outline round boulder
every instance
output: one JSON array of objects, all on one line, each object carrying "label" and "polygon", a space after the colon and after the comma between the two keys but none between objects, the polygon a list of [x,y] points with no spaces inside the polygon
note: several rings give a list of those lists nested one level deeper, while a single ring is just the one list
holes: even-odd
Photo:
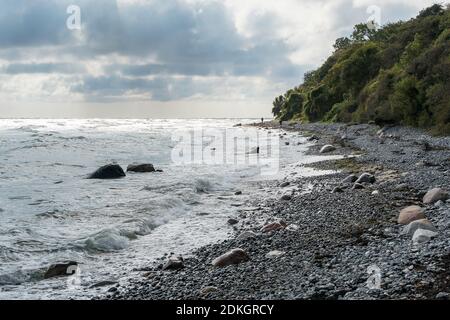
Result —
[{"label": "round boulder", "polygon": [[326,145],[322,147],[320,151],[320,153],[326,153],[331,152],[337,149],[334,146],[330,145]]},{"label": "round boulder", "polygon": [[75,273],[78,267],[78,263],[74,261],[70,261],[68,262],[54,264],[49,267],[44,275],[44,279],[47,279],[60,276],[67,276],[71,275]]},{"label": "round boulder", "polygon": [[256,237],[256,234],[254,232],[250,231],[245,231],[239,235],[236,239],[239,241],[248,239]]},{"label": "round boulder", "polygon": [[146,173],[150,172],[154,172],[156,171],[153,165],[154,164],[132,164],[127,167],[127,172]]},{"label": "round boulder", "polygon": [[425,217],[423,208],[422,208],[418,206],[414,205],[405,208],[401,210],[398,219],[398,223],[406,225],[416,220],[424,219]]},{"label": "round boulder", "polygon": [[122,168],[119,165],[115,164],[108,164],[98,169],[87,178],[90,179],[115,179],[125,177],[126,175]]},{"label": "round boulder", "polygon": [[224,267],[229,265],[238,264],[248,261],[249,261],[249,257],[247,253],[242,249],[238,248],[231,250],[224,254],[216,258],[212,261],[212,265],[216,267]]},{"label": "round boulder", "polygon": [[279,221],[281,222],[274,222],[266,225],[261,228],[261,231],[265,233],[273,231],[282,230],[280,229],[284,229],[288,226],[287,225],[284,221]]},{"label": "round boulder", "polygon": [[367,173],[363,173],[356,181],[356,183],[374,183],[376,181],[375,177],[371,174]]},{"label": "round boulder", "polygon": [[402,233],[411,237],[412,237],[417,229],[422,229],[429,230],[435,232],[437,232],[437,230],[428,219],[421,219],[410,222],[407,226],[404,227]]},{"label": "round boulder", "polygon": [[341,183],[344,184],[352,184],[358,180],[358,177],[355,175],[353,174],[348,176],[344,179],[343,179]]},{"label": "round boulder", "polygon": [[184,262],[182,257],[177,257],[176,256],[169,258],[169,259],[163,267],[162,269],[165,270],[176,270],[184,268]]},{"label": "round boulder", "polygon": [[429,241],[438,235],[437,232],[432,231],[424,229],[417,229],[414,233],[412,240],[414,244],[418,244],[425,243]]},{"label": "round boulder", "polygon": [[426,193],[423,199],[423,203],[426,204],[432,204],[439,201],[439,200],[446,201],[449,197],[449,196],[448,192],[440,188],[434,188]]}]

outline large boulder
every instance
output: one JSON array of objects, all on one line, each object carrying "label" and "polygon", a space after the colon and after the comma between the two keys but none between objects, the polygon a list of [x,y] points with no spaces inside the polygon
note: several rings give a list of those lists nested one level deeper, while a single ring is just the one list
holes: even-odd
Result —
[{"label": "large boulder", "polygon": [[320,151],[320,153],[326,153],[331,152],[337,149],[334,146],[330,145],[326,145],[322,147]]},{"label": "large boulder", "polygon": [[437,230],[428,219],[420,219],[410,222],[407,226],[406,225],[402,231],[402,233],[409,236],[410,237],[412,237],[417,229],[422,229],[429,230],[435,232],[437,232]]},{"label": "large boulder", "polygon": [[280,199],[284,201],[288,201],[292,199],[292,196],[288,194],[284,194]]},{"label": "large boulder", "polygon": [[236,239],[239,241],[248,239],[256,237],[256,234],[254,232],[250,231],[245,231],[239,235]]},{"label": "large boulder", "polygon": [[426,193],[423,199],[423,203],[426,204],[432,204],[441,200],[444,201],[446,201],[449,197],[449,196],[448,192],[440,188],[434,188]]},{"label": "large boulder", "polygon": [[352,184],[358,180],[358,177],[356,175],[352,174],[348,176],[344,179],[343,179],[341,183],[344,184]]},{"label": "large boulder", "polygon": [[47,279],[55,277],[73,275],[76,271],[78,267],[78,263],[74,261],[69,261],[67,262],[54,264],[49,267],[44,275],[44,279]]},{"label": "large boulder", "polygon": [[417,229],[414,234],[412,240],[414,244],[419,244],[427,242],[438,235],[437,232],[432,231],[424,229]]},{"label": "large boulder", "polygon": [[425,217],[423,208],[422,208],[418,206],[414,205],[405,208],[401,210],[398,219],[398,223],[406,225],[416,220],[424,219]]},{"label": "large boulder", "polygon": [[229,265],[238,264],[245,262],[249,260],[249,256],[248,255],[243,249],[237,248],[232,250],[231,250],[224,254],[216,258],[212,261],[212,265],[216,267],[224,267]]},{"label": "large boulder", "polygon": [[109,164],[100,168],[93,173],[87,178],[90,179],[115,179],[125,177],[126,175],[122,168],[119,165],[115,164]]},{"label": "large boulder", "polygon": [[307,141],[311,142],[312,141],[316,141],[321,139],[317,136],[315,135],[313,135],[309,137],[308,136]]},{"label": "large boulder", "polygon": [[171,256],[168,261],[163,265],[162,269],[165,270],[177,270],[183,268],[184,268],[184,261],[182,257],[178,256]]},{"label": "large boulder", "polygon": [[261,228],[261,232],[265,233],[279,230],[284,229],[288,226],[287,225],[284,221],[280,221],[278,222],[274,222],[266,225]]},{"label": "large boulder", "polygon": [[363,173],[356,181],[356,183],[374,183],[376,181],[375,177],[371,174],[367,173]]},{"label": "large boulder", "polygon": [[132,172],[143,173],[154,172],[156,171],[153,165],[154,164],[132,164],[127,167],[127,172]]}]

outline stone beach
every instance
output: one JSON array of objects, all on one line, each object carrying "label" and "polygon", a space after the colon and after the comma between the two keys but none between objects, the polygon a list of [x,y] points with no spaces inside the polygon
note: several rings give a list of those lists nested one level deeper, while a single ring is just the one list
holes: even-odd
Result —
[{"label": "stone beach", "polygon": [[[299,132],[314,142],[308,153],[315,154],[325,153],[345,156],[340,160],[330,160],[307,165],[313,168],[339,171],[337,173],[323,176],[279,181],[257,182],[274,191],[272,196],[264,195],[247,203],[257,209],[243,212],[229,223],[236,237],[203,247],[183,259],[178,268],[166,268],[170,253],[149,265],[145,271],[137,271],[129,282],[115,285],[99,299],[382,299],[448,299],[450,290],[450,203],[448,199],[450,188],[450,137],[434,137],[416,129],[400,127],[381,128],[374,125],[313,124],[284,124],[282,130],[289,132]],[[268,122],[256,125],[263,131],[278,127],[279,123]],[[301,191],[280,197],[278,192],[289,186]]]}]

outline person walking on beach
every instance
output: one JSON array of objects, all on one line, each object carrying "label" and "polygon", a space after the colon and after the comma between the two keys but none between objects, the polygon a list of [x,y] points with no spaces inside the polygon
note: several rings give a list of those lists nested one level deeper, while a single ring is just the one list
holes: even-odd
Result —
[{"label": "person walking on beach", "polygon": [[264,123],[264,118],[262,117],[261,119],[261,123]]}]

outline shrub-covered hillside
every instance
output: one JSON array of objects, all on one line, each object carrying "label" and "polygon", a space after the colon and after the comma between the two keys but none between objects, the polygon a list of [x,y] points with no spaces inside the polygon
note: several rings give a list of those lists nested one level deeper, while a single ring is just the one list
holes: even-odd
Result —
[{"label": "shrub-covered hillside", "polygon": [[392,23],[376,30],[365,24],[356,25],[351,36],[337,39],[334,46],[335,51],[319,69],[305,74],[303,84],[276,98],[274,102],[273,112],[278,120],[300,120],[306,122],[322,121],[341,122],[363,122],[374,121],[380,124],[399,124],[431,129],[436,133],[450,134],[450,9],[435,5],[420,12],[417,17],[406,22]]}]

